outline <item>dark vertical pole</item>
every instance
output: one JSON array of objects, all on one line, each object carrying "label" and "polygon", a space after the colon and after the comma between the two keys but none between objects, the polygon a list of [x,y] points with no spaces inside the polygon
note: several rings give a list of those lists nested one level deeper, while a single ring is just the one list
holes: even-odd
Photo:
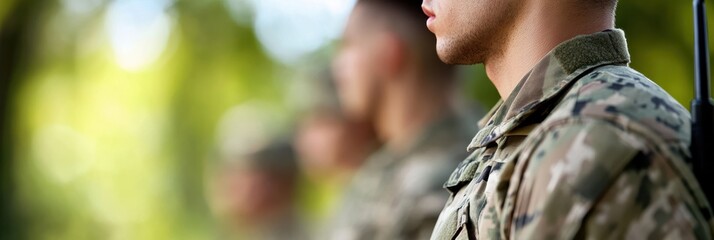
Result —
[{"label": "dark vertical pole", "polygon": [[709,201],[714,200],[713,192],[714,182],[710,181],[712,173],[711,163],[714,159],[714,107],[710,98],[710,79],[709,58],[708,37],[706,13],[704,0],[694,0],[693,4],[694,16],[695,38],[695,92],[696,94],[691,106],[693,124],[692,127],[692,141],[691,150],[693,157],[692,165],[693,171],[705,193]]}]

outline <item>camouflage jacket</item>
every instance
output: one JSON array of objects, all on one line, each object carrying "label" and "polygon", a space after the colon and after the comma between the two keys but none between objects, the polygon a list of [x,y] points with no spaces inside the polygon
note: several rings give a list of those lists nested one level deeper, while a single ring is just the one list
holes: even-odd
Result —
[{"label": "camouflage jacket", "polygon": [[711,210],[692,174],[682,160],[689,157],[690,116],[686,110],[657,85],[627,66],[630,60],[622,30],[609,30],[604,32],[580,36],[560,44],[540,61],[520,82],[509,97],[497,105],[481,123],[482,127],[467,148],[471,153],[452,174],[445,186],[452,194],[439,218],[431,239],[712,239]]},{"label": "camouflage jacket", "polygon": [[468,140],[475,131],[475,127],[468,127],[466,122],[452,116],[436,122],[422,132],[414,141],[408,151],[402,154],[396,154],[384,149],[377,152],[369,158],[365,164],[356,174],[343,196],[343,202],[334,222],[328,231],[328,239],[350,240],[355,239],[376,240],[385,239],[428,239],[438,216],[448,198],[448,194],[443,189],[441,184],[448,179],[450,172],[468,155],[463,149],[463,142]]}]

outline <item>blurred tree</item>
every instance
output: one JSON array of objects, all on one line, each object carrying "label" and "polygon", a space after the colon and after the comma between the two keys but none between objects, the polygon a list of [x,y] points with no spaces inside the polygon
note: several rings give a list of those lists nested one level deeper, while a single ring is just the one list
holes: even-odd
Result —
[{"label": "blurred tree", "polygon": [[2,196],[0,200],[0,239],[17,239],[23,237],[24,223],[17,210],[16,187],[13,177],[15,173],[12,155],[15,149],[12,138],[13,123],[10,116],[14,94],[13,90],[18,85],[16,76],[22,71],[22,62],[26,61],[23,54],[28,51],[30,47],[25,41],[29,24],[35,14],[32,10],[33,1],[22,1],[18,4],[12,0],[0,2],[0,54],[0,90],[0,192]]}]

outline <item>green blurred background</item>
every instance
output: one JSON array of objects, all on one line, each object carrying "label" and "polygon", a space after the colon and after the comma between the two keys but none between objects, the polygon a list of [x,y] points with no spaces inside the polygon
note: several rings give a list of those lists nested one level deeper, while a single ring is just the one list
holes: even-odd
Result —
[{"label": "green blurred background", "polygon": [[[0,124],[2,131],[0,150],[0,186],[1,200],[0,239],[208,239],[217,237],[217,228],[205,199],[206,166],[214,156],[218,123],[225,112],[241,103],[258,102],[267,106],[282,120],[277,128],[291,129],[291,122],[313,101],[315,76],[326,68],[346,17],[355,0],[1,0],[0,8]],[[616,25],[626,31],[635,68],[656,81],[687,107],[693,92],[693,42],[691,4],[686,1],[621,0]],[[466,93],[476,102],[490,108],[497,100],[497,93],[485,77],[482,66],[467,69]],[[305,180],[300,205],[318,221],[329,204],[331,192],[319,190],[319,184]]]}]

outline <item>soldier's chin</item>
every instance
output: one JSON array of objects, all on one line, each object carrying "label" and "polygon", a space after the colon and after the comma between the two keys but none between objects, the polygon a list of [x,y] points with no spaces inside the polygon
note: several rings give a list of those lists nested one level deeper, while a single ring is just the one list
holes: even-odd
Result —
[{"label": "soldier's chin", "polygon": [[437,54],[443,63],[457,65],[470,65],[480,63],[478,58],[473,57],[473,54],[466,50],[468,48],[459,46],[453,41],[439,38],[437,38]]}]

